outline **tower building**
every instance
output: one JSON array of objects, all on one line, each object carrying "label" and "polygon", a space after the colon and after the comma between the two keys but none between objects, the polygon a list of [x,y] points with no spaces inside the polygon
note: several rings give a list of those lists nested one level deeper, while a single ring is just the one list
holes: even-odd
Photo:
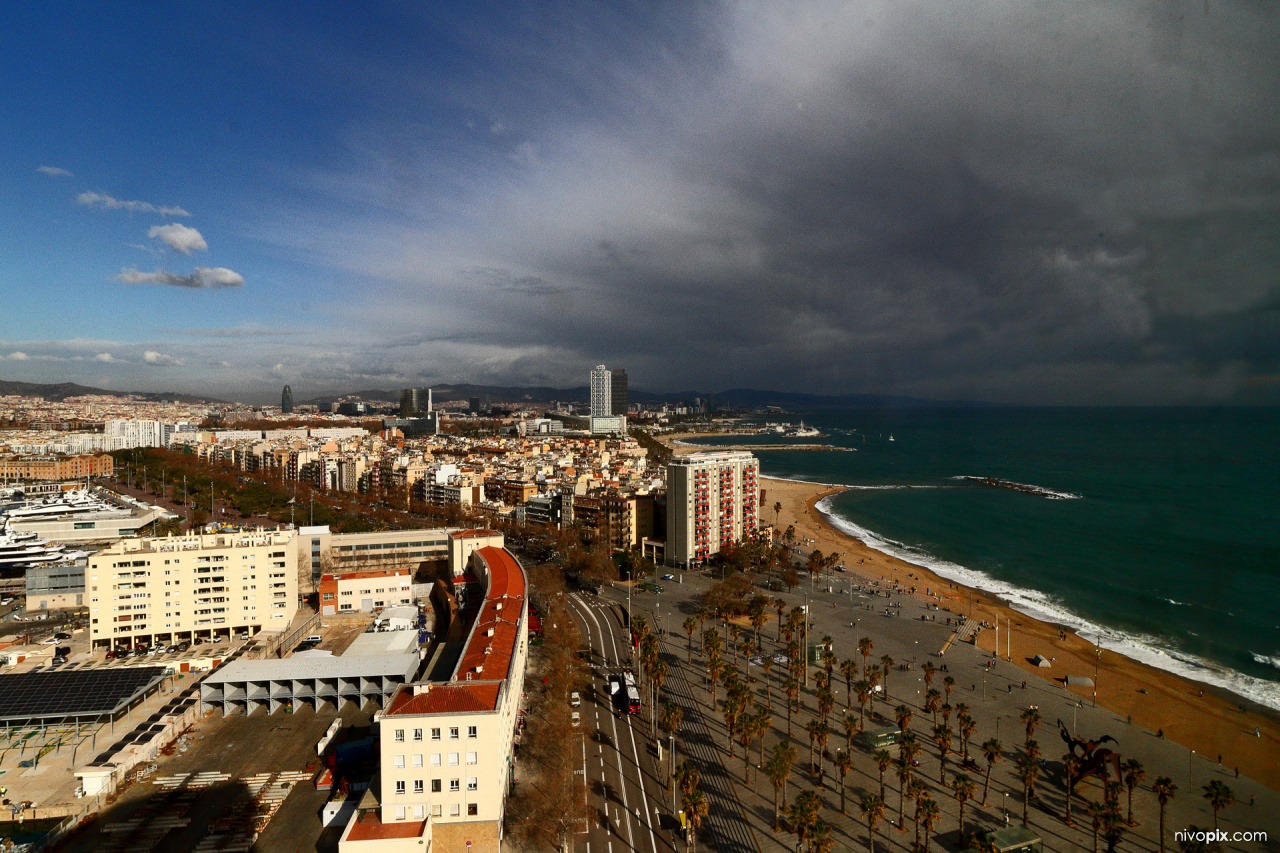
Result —
[{"label": "tower building", "polygon": [[619,368],[613,368],[611,379],[611,415],[625,417],[628,410],[628,390],[627,375],[625,369]]},{"label": "tower building", "polygon": [[286,384],[283,388],[281,402],[281,409],[283,414],[290,414],[294,412],[294,401],[291,386]]},{"label": "tower building", "polygon": [[[594,434],[609,434],[625,432],[625,417],[614,414],[613,378],[615,374],[602,364],[595,367],[590,373],[590,431]],[[625,384],[625,372],[623,378]]]}]

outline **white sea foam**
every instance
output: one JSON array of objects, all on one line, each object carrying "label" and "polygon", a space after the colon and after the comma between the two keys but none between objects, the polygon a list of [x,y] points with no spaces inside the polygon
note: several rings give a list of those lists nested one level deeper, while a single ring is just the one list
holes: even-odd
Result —
[{"label": "white sea foam", "polygon": [[[833,526],[876,550],[929,570],[943,578],[996,595],[1017,611],[1045,622],[1063,626],[1109,650],[1154,667],[1197,681],[1223,688],[1249,700],[1280,711],[1280,684],[1244,674],[1173,648],[1164,639],[1144,634],[1136,634],[1096,624],[1072,612],[1055,597],[1034,589],[1016,587],[977,570],[935,557],[906,545],[880,536],[834,513],[831,496],[818,502],[815,507],[824,514]],[[1275,658],[1263,660],[1255,653],[1254,660],[1280,666]]]},{"label": "white sea foam", "polygon": [[1169,603],[1173,605],[1180,606],[1191,606],[1186,602],[1182,602],[1175,600],[1171,598],[1164,599]]},{"label": "white sea foam", "polygon": [[955,475],[952,479],[983,483],[990,482],[1000,486],[1011,487],[1050,499],[1059,500],[1067,500],[1082,499],[1082,495],[1074,493],[1057,491],[1033,484],[1027,484],[1001,478],[969,475]]},{"label": "white sea foam", "polygon": [[1280,670],[1280,655],[1272,656],[1263,655],[1251,652],[1253,658],[1257,663],[1270,665]]}]

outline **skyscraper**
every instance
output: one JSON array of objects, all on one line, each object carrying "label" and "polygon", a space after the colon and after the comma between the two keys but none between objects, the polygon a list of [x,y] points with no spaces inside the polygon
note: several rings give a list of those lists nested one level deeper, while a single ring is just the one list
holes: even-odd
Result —
[{"label": "skyscraper", "polygon": [[[614,398],[613,393],[613,373],[604,365],[599,365],[590,372],[590,431],[595,434],[625,433],[625,417],[613,413]],[[625,383],[625,372],[623,378]]]},{"label": "skyscraper", "polygon": [[704,451],[671,459],[667,466],[667,525],[665,554],[667,565],[685,566],[708,558],[725,547],[755,533],[759,525],[759,463],[751,453],[743,451]]},{"label": "skyscraper", "polygon": [[612,371],[611,384],[611,415],[626,417],[627,414],[628,402],[628,390],[627,375],[625,369],[615,367]]},{"label": "skyscraper", "polygon": [[291,386],[286,384],[282,390],[281,409],[283,414],[290,414],[294,412],[294,403]]},{"label": "skyscraper", "polygon": [[592,417],[606,417],[612,415],[612,403],[611,386],[612,374],[606,366],[602,364],[592,370],[590,374],[590,413]]}]

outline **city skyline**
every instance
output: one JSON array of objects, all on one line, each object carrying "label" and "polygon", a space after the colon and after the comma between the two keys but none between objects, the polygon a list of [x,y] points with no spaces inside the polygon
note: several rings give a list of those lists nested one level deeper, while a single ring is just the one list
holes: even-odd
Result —
[{"label": "city skyline", "polygon": [[290,6],[120,10],[87,4],[73,14],[37,7],[13,10],[4,38],[11,81],[0,101],[15,130],[0,138],[8,191],[0,199],[0,279],[8,285],[0,329],[0,379],[270,400],[286,382],[313,394],[451,383],[572,386],[597,362],[623,364],[644,389],[755,387],[827,394],[868,393],[1035,404],[1280,403],[1275,275],[1280,73],[1273,47],[1280,17],[1268,6],[1049,9],[980,4],[958,19],[949,6],[808,6],[795,14],[766,7],[696,4],[617,8],[567,3],[416,10],[386,5],[322,12]]}]

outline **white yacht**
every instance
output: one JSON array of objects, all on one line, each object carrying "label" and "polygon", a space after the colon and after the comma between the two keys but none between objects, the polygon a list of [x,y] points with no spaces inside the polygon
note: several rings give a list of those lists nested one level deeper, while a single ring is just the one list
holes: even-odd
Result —
[{"label": "white yacht", "polygon": [[21,533],[13,531],[8,520],[4,519],[0,531],[0,573],[15,575],[35,565],[70,561],[86,556],[88,552],[66,550],[65,546],[51,543],[41,538],[35,532]]}]

